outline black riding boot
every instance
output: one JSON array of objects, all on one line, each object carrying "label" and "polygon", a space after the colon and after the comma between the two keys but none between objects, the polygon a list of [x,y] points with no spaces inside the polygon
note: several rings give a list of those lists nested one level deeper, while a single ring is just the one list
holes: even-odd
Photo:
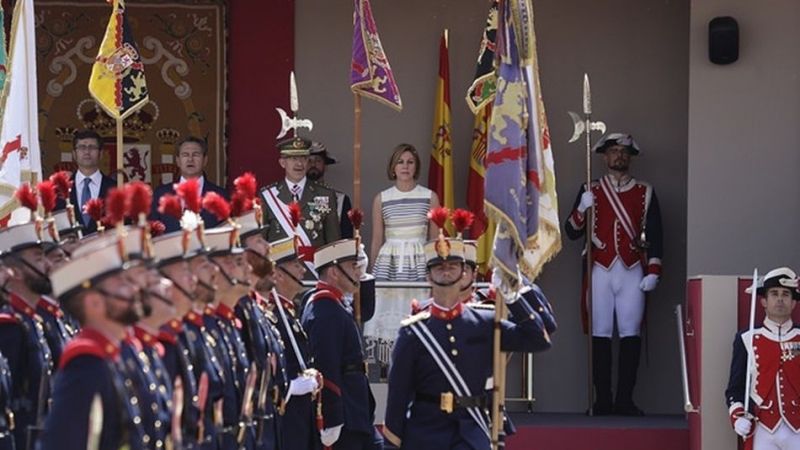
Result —
[{"label": "black riding boot", "polygon": [[639,336],[624,337],[620,339],[620,344],[617,388],[614,409],[615,414],[627,416],[641,416],[645,413],[637,407],[633,401],[633,393],[636,382],[638,369],[640,361],[641,339]]},{"label": "black riding boot", "polygon": [[593,407],[593,415],[599,416],[612,414],[611,372],[611,363],[612,359],[611,350],[611,346],[612,342],[610,338],[596,337],[592,337],[592,348],[593,382],[595,390],[595,401]]}]

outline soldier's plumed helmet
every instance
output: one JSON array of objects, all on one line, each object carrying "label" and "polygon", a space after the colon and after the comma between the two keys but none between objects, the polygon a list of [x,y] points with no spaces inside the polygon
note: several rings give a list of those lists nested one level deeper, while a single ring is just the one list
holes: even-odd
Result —
[{"label": "soldier's plumed helmet", "polygon": [[307,156],[310,154],[310,150],[312,146],[312,141],[298,136],[279,141],[277,144],[278,149],[281,157],[303,156]]},{"label": "soldier's plumed helmet", "polygon": [[244,251],[240,244],[238,236],[238,229],[230,226],[223,226],[205,231],[205,242],[210,250],[209,256],[220,256],[238,254]]},{"label": "soldier's plumed helmet", "polygon": [[429,268],[447,261],[466,262],[465,257],[465,246],[463,240],[454,238],[437,238],[437,239],[427,242],[424,247],[427,266]]},{"label": "soldier's plumed helmet", "polygon": [[319,271],[330,265],[346,261],[359,259],[359,241],[356,239],[343,239],[325,245],[317,249],[314,254],[314,264],[317,271]]},{"label": "soldier's plumed helmet", "polygon": [[68,297],[82,289],[88,289],[105,278],[125,269],[126,264],[120,247],[115,239],[105,239],[104,243],[109,244],[104,246],[93,246],[87,251],[78,256],[73,255],[69,261],[57,268],[50,274],[53,290],[53,296],[62,299]]},{"label": "soldier's plumed helmet", "polygon": [[477,241],[473,240],[463,240],[464,248],[464,256],[465,262],[469,265],[474,269],[477,267]]},{"label": "soldier's plumed helmet", "polygon": [[792,292],[793,300],[800,300],[800,293],[798,290],[798,281],[797,274],[792,270],[787,267],[781,267],[772,270],[765,275],[763,281],[757,289],[757,294],[761,296],[766,296],[767,291],[771,288],[776,287],[781,287],[789,289]]},{"label": "soldier's plumed helmet", "polygon": [[294,260],[298,258],[296,239],[292,237],[288,237],[276,241],[270,242],[270,251],[269,255],[271,260],[276,264],[280,264]]},{"label": "soldier's plumed helmet", "polygon": [[616,145],[620,145],[627,148],[628,152],[632,155],[637,155],[640,153],[640,149],[632,135],[623,133],[608,133],[599,139],[595,144],[592,151],[603,154],[609,148]]}]

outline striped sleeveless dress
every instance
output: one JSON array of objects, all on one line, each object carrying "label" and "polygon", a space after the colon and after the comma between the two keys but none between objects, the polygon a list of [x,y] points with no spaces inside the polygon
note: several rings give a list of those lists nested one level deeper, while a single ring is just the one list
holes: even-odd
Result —
[{"label": "striped sleeveless dress", "polygon": [[385,241],[379,251],[373,270],[373,274],[377,280],[396,281],[424,281],[426,277],[426,263],[424,251],[424,247],[428,234],[428,220],[427,215],[430,209],[432,191],[418,184],[414,189],[408,192],[402,192],[394,186],[381,192],[381,207],[383,216]]}]

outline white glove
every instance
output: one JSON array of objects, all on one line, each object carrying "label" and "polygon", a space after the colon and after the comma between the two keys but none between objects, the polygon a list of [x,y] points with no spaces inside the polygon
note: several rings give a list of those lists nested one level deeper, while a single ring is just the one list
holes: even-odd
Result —
[{"label": "white glove", "polygon": [[594,202],[594,196],[592,192],[586,190],[581,196],[581,198],[577,208],[578,212],[582,214],[589,208],[593,206]]},{"label": "white glove", "polygon": [[329,428],[325,428],[320,432],[320,436],[323,446],[330,447],[339,439],[341,430],[343,425],[339,425]]},{"label": "white glove", "polygon": [[659,275],[653,274],[649,274],[644,276],[641,281],[639,287],[644,292],[649,292],[655,289],[659,281]]},{"label": "white glove", "polygon": [[369,259],[367,254],[365,250],[365,246],[362,242],[359,247],[357,258],[357,265],[362,268],[362,273],[366,273],[366,270],[369,264]]},{"label": "white glove", "polygon": [[744,417],[740,417],[736,419],[734,425],[734,429],[736,433],[742,437],[746,437],[750,434],[752,427],[752,422],[748,419]]},{"label": "white glove", "polygon": [[317,381],[314,377],[310,377],[302,375],[291,380],[288,389],[287,398],[293,395],[302,396],[310,393],[316,390],[319,386]]}]

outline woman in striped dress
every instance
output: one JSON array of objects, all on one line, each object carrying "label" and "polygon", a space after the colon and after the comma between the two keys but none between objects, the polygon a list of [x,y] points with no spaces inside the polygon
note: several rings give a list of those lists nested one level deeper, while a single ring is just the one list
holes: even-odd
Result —
[{"label": "woman in striped dress", "polygon": [[394,150],[387,166],[387,176],[395,185],[381,192],[374,198],[372,211],[373,227],[370,256],[373,262],[372,273],[377,280],[400,281],[424,281],[426,277],[426,265],[424,253],[424,243],[438,235],[438,228],[429,222],[427,215],[430,209],[439,206],[438,196],[432,191],[416,183],[420,170],[420,159],[415,148],[409,144],[400,144]]}]

